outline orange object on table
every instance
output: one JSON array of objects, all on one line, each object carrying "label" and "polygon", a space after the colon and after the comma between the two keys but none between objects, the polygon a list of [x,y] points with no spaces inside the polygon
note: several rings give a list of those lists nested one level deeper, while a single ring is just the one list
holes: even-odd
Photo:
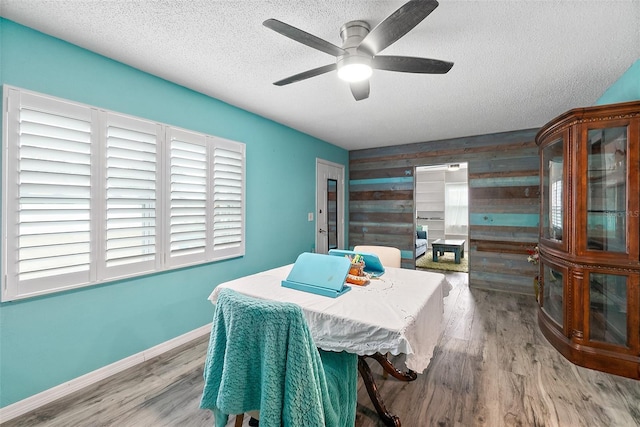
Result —
[{"label": "orange object on table", "polygon": [[348,274],[350,275],[357,276],[364,276],[364,262],[360,262],[358,263],[352,263]]},{"label": "orange object on table", "polygon": [[348,274],[346,280],[346,282],[351,284],[358,285],[363,286],[361,285],[366,285],[369,281],[368,277],[356,275]]}]

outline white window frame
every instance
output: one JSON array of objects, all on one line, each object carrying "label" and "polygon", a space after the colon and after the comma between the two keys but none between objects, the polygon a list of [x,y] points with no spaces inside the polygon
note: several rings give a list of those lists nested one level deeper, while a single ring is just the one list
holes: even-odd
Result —
[{"label": "white window frame", "polygon": [[[3,85],[2,186],[2,301],[10,301],[108,282],[115,280],[170,270],[175,268],[244,256],[245,248],[245,204],[246,148],[245,144],[174,127],[146,119],[131,116],[41,94],[10,86]],[[19,219],[19,151],[20,137],[19,130],[20,110],[24,102],[36,105],[53,114],[81,116],[90,120],[90,253],[89,270],[76,273],[62,274],[28,280],[19,280],[18,262],[19,256],[18,225]],[[109,125],[114,123],[127,129],[156,136],[155,147],[155,226],[155,254],[144,252],[140,260],[134,256],[126,264],[107,267],[107,130]],[[206,151],[206,250],[197,256],[170,257],[170,202],[171,198],[170,139],[173,135],[187,136],[192,140],[197,140]],[[241,165],[241,175],[235,174],[234,193],[239,188],[241,199],[241,214],[233,216],[233,221],[240,219],[240,241],[219,251],[214,244],[214,229],[220,224],[214,213],[213,189],[217,183],[214,173],[216,148],[233,151]],[[146,189],[150,179],[146,173],[143,179]],[[138,208],[146,215],[152,214],[143,206]],[[148,220],[143,227],[150,226]]]}]

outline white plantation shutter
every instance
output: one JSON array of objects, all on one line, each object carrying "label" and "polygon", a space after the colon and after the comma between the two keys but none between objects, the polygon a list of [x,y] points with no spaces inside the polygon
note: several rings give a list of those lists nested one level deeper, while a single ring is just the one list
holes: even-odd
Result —
[{"label": "white plantation shutter", "polygon": [[157,222],[158,196],[157,188],[159,180],[158,153],[160,126],[150,122],[108,113],[106,120],[106,159],[105,163],[106,203],[104,259],[108,277],[113,277],[152,270],[156,268],[159,227]]},{"label": "white plantation shutter", "polygon": [[206,251],[207,245],[207,199],[208,165],[206,142],[205,136],[172,128],[167,130],[168,188],[168,200],[169,206],[166,212],[168,223],[169,248],[168,253],[168,263],[173,266],[205,261],[207,257]]},{"label": "white plantation shutter", "polygon": [[7,228],[6,280],[13,285],[4,292],[10,295],[37,294],[51,287],[63,287],[90,280],[91,268],[91,164],[92,110],[56,100],[45,99],[9,89],[8,100],[9,104],[7,125],[7,160],[4,167],[7,175],[13,178],[4,188],[7,193],[5,211]]},{"label": "white plantation shutter", "polygon": [[2,176],[2,301],[9,301],[159,271],[244,255],[245,243],[245,144],[230,141],[23,90],[4,85]]},{"label": "white plantation shutter", "polygon": [[213,154],[213,255],[215,259],[226,258],[232,256],[239,256],[244,254],[244,179],[245,160],[244,144],[215,138],[212,148]]}]

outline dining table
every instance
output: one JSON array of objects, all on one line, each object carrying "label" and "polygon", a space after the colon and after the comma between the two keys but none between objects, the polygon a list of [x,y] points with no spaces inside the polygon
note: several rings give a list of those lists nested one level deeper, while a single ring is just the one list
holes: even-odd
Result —
[{"label": "dining table", "polygon": [[[413,381],[426,370],[441,336],[443,325],[444,298],[448,295],[451,286],[444,274],[417,270],[386,267],[383,275],[372,279],[365,286],[351,285],[351,291],[334,298],[281,286],[294,265],[290,264],[242,277],[215,286],[208,299],[215,305],[220,289],[229,288],[246,295],[261,299],[294,303],[301,307],[316,346],[322,350],[338,352],[346,351],[358,355],[358,369],[377,413],[386,425],[400,427],[400,418],[390,413],[383,401],[367,360],[371,359],[380,364],[385,372],[400,381]],[[403,355],[394,361],[402,365],[397,367],[390,360],[388,355]]]}]

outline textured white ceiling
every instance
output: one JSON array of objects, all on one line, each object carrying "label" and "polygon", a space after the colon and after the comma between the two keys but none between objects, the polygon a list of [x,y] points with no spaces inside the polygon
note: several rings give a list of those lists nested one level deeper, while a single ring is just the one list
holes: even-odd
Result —
[{"label": "textured white ceiling", "polygon": [[282,87],[273,86],[273,82],[305,70],[332,63],[335,58],[295,42],[262,26],[264,19],[276,18],[340,46],[339,28],[349,20],[364,20],[375,26],[405,1],[327,0],[300,1],[278,0],[235,1],[187,0],[0,0],[0,14],[4,17],[289,126],[350,150],[426,141],[537,127],[570,108],[591,105],[640,55],[640,4],[639,0],[559,1],[484,0],[472,1],[441,0],[438,8],[412,31],[381,53],[442,59],[456,63],[446,75],[422,75],[374,71],[369,99],[355,102],[346,83],[339,80],[334,72]]}]

